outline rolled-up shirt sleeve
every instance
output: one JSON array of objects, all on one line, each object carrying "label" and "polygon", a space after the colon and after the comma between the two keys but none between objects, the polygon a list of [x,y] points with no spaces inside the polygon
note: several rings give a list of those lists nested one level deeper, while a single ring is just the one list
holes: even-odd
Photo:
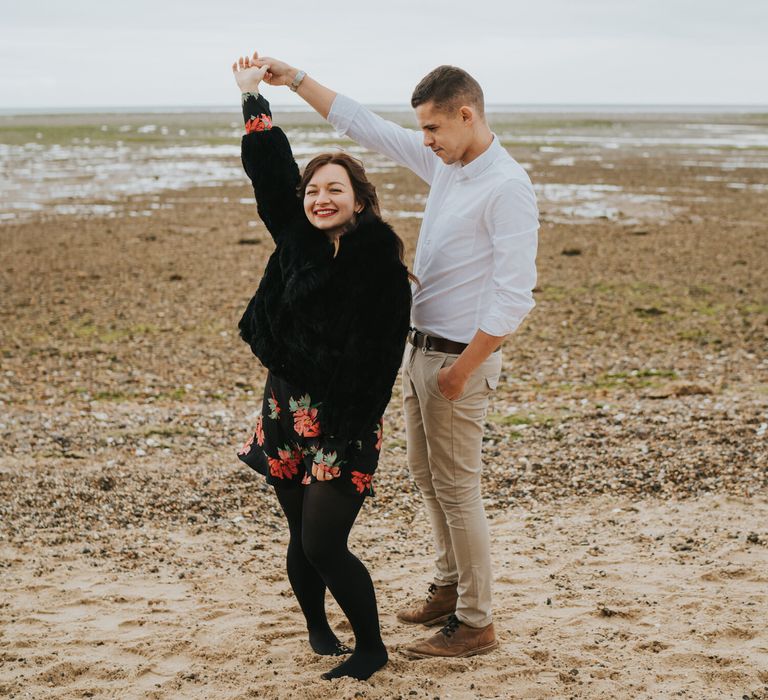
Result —
[{"label": "rolled-up shirt sleeve", "polygon": [[490,201],[485,215],[493,250],[492,301],[481,320],[480,329],[489,335],[504,336],[514,332],[535,305],[533,294],[537,276],[535,263],[538,241],[538,211],[535,194],[530,182],[511,178],[499,186]]},{"label": "rolled-up shirt sleeve", "polygon": [[385,155],[397,163],[411,170],[427,183],[431,183],[438,159],[431,149],[425,146],[420,133],[403,127],[385,119],[348,97],[338,93],[333,102],[327,119],[340,135],[347,136],[366,148]]}]

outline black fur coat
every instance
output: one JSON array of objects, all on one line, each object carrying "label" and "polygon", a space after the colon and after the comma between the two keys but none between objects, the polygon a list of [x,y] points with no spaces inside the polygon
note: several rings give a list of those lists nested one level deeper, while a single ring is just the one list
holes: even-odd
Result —
[{"label": "black fur coat", "polygon": [[[367,210],[359,216],[357,226],[342,236],[337,256],[327,236],[309,223],[296,190],[300,175],[285,134],[277,127],[247,134],[242,139],[242,163],[253,184],[259,214],[277,245],[268,261],[260,283],[239,324],[240,334],[266,368],[321,402],[320,423],[326,435],[352,440],[374,425],[384,412],[402,359],[409,322],[411,296],[406,267],[400,262],[396,237],[389,225]],[[270,113],[266,99],[249,97],[242,107],[246,121],[253,116]]]}]

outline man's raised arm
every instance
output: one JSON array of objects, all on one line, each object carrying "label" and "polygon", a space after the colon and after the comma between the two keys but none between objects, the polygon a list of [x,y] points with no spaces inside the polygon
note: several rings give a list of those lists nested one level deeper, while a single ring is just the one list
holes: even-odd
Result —
[{"label": "man's raised arm", "polygon": [[254,53],[254,60],[260,67],[268,64],[269,68],[264,81],[273,86],[289,86],[325,119],[329,121],[341,135],[345,135],[368,149],[378,152],[413,171],[427,183],[431,182],[434,169],[439,159],[424,143],[419,132],[405,128],[381,117],[353,100],[326,87],[301,70],[297,69],[282,61],[269,57],[259,57]]}]

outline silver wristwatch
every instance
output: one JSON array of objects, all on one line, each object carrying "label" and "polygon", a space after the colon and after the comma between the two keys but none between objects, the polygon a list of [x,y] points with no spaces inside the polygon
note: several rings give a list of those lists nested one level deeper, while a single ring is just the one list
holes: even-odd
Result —
[{"label": "silver wristwatch", "polygon": [[293,80],[288,86],[293,92],[297,91],[301,83],[306,75],[306,72],[302,70],[299,70]]}]

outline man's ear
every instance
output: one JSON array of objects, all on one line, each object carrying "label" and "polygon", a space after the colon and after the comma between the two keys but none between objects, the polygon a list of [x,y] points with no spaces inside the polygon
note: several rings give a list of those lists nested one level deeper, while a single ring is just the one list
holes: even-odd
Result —
[{"label": "man's ear", "polygon": [[465,105],[465,106],[460,107],[459,112],[463,122],[467,124],[471,124],[474,120],[475,116],[474,110],[470,107]]}]

